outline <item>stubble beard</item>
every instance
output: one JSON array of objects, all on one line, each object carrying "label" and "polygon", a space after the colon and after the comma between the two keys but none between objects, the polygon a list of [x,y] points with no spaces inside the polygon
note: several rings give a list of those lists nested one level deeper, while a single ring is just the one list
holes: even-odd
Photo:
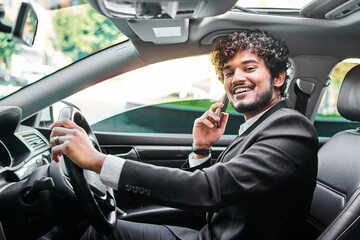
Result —
[{"label": "stubble beard", "polygon": [[273,81],[271,80],[269,89],[265,92],[262,92],[261,94],[255,102],[247,103],[243,101],[240,101],[236,103],[236,105],[232,102],[230,100],[230,103],[235,110],[240,113],[248,113],[252,112],[257,111],[267,106],[270,102],[274,94]]}]

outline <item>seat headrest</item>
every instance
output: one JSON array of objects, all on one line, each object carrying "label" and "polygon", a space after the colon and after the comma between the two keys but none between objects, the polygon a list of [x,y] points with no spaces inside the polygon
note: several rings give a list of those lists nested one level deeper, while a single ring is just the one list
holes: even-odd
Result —
[{"label": "seat headrest", "polygon": [[354,121],[360,121],[360,65],[357,65],[350,70],[346,75],[342,83],[338,98],[337,108],[341,116],[349,120]]}]

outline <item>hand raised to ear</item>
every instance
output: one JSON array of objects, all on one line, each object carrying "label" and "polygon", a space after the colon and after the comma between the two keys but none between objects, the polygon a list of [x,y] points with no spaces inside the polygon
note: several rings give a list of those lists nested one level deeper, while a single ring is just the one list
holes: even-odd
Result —
[{"label": "hand raised to ear", "polygon": [[[220,117],[217,114],[223,105],[222,103],[216,103],[211,106],[209,110],[203,114],[200,118],[197,118],[194,123],[193,132],[194,146],[198,148],[210,148],[223,134],[225,130],[226,124],[227,124],[229,115],[226,113],[222,113]],[[220,128],[217,129],[216,122],[220,120]]]}]

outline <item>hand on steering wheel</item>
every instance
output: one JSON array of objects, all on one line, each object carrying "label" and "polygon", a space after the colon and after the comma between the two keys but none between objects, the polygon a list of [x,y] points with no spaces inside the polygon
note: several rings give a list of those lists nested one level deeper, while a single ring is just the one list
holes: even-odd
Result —
[{"label": "hand on steering wheel", "polygon": [[[100,172],[102,163],[105,157],[101,150],[95,135],[86,120],[77,109],[70,107],[66,107],[60,112],[59,121],[52,125],[53,130],[50,137],[53,159],[59,162],[59,156],[63,155],[68,175],[76,196],[84,212],[87,216],[92,226],[99,232],[106,235],[111,233],[115,229],[117,220],[116,213],[116,206],[113,189],[103,185],[98,174]],[[83,170],[83,168],[92,170]]]}]

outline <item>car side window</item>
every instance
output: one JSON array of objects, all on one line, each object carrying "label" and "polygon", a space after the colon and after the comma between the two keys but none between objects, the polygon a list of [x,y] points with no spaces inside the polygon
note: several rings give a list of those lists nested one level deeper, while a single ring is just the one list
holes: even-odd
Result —
[{"label": "car side window", "polygon": [[[191,134],[194,120],[199,117],[214,103],[220,100],[224,92],[223,87],[216,75],[208,55],[191,57],[156,63],[107,80],[71,96],[65,100],[79,107],[95,131],[137,133],[159,133],[182,134]],[[228,111],[231,115],[226,134],[237,134],[240,125],[244,120],[242,114],[238,114],[229,104]]]},{"label": "car side window", "polygon": [[339,132],[343,130],[349,129],[353,129],[359,126],[359,123],[354,123],[342,117],[339,113],[337,109],[337,100],[341,84],[347,72],[352,68],[360,63],[360,59],[346,59],[338,64],[334,69],[331,75],[331,81],[328,87],[325,92],[316,116],[314,124],[315,127],[318,132],[319,137],[330,137]]}]

